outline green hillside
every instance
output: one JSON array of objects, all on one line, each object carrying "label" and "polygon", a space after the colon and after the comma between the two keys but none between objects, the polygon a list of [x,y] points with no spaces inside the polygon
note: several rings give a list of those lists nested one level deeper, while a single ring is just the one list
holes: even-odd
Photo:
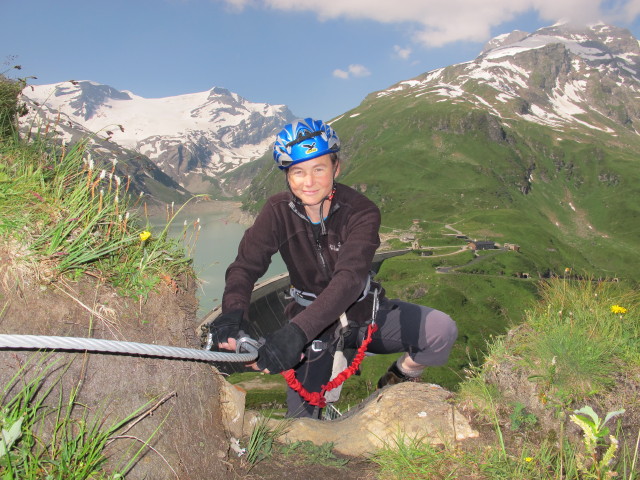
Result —
[{"label": "green hillside", "polygon": [[[615,136],[599,131],[571,130],[559,131],[523,120],[505,120],[464,103],[438,102],[424,98],[370,95],[360,106],[331,123],[342,139],[342,172],[339,181],[358,189],[378,204],[382,212],[382,236],[394,235],[393,231],[408,232],[415,222],[414,233],[422,250],[446,242],[461,248],[468,242],[451,237],[450,225],[471,239],[519,245],[519,251],[500,251],[468,266],[472,257],[469,251],[446,257],[405,256],[386,261],[379,275],[390,294],[447,311],[458,321],[461,337],[443,378],[432,379],[449,386],[455,382],[470,350],[479,356],[489,335],[502,333],[520,318],[509,313],[535,301],[537,280],[554,276],[564,276],[617,279],[636,286],[638,258],[635,250],[639,228],[640,168],[637,160],[640,147],[636,134],[622,132]],[[244,201],[244,209],[256,211],[268,195],[285,188],[283,175],[266,155]],[[436,273],[437,265],[459,267],[447,274]]]},{"label": "green hillside", "polygon": [[[535,271],[531,274],[562,273],[566,267],[606,276],[635,278],[634,250],[637,240],[640,208],[634,199],[638,198],[640,170],[637,160],[640,144],[636,137],[612,139],[602,133],[561,135],[551,129],[522,121],[501,122],[486,113],[459,105],[393,100],[365,101],[360,107],[333,123],[343,142],[343,167],[340,181],[363,192],[380,206],[385,226],[407,228],[415,218],[424,223],[452,223],[471,238],[517,243]],[[257,200],[284,187],[283,175],[270,165],[257,175],[245,206],[250,209],[261,203]]]}]

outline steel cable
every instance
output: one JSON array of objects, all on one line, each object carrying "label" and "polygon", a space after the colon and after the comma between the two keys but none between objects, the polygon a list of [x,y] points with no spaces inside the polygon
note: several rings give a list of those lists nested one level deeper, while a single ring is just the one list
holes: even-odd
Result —
[{"label": "steel cable", "polygon": [[213,351],[130,342],[88,338],[49,336],[0,334],[0,349],[66,350],[124,354],[171,358],[187,360],[233,362],[253,362],[257,357],[257,352],[249,353],[215,352]]}]

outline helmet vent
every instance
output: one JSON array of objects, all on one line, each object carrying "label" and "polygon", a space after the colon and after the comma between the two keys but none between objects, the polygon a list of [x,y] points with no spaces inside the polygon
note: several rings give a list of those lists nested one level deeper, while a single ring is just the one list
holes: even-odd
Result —
[{"label": "helmet vent", "polygon": [[300,143],[308,139],[321,135],[324,131],[309,131],[305,134],[303,134],[300,131],[296,139],[290,142],[285,145],[286,147],[290,147]]}]

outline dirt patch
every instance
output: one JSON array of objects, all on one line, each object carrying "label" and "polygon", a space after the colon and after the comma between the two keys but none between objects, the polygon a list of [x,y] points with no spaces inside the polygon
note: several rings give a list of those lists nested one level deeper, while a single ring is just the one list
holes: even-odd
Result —
[{"label": "dirt patch", "polygon": [[[229,442],[223,426],[218,396],[221,375],[206,363],[127,355],[26,351],[7,348],[0,350],[0,380],[4,387],[22,367],[21,377],[26,381],[43,371],[46,365],[57,365],[47,374],[46,385],[58,385],[45,399],[45,405],[55,410],[61,400],[65,403],[73,390],[78,389],[77,404],[72,417],[90,422],[94,419],[112,425],[140,409],[138,416],[110,444],[106,452],[110,459],[109,468],[119,468],[141,447],[148,446],[128,474],[127,479],[151,478],[155,480],[170,479],[236,478],[226,462]],[[0,253],[0,298],[3,308],[0,314],[0,333],[85,337],[194,348],[201,348],[195,332],[197,303],[194,282],[183,281],[179,293],[163,284],[146,299],[139,300],[121,297],[111,288],[86,275],[77,282],[40,283],[32,270],[20,267],[18,258],[5,248]],[[41,436],[46,439],[52,423],[42,426]],[[68,366],[60,382],[55,379]],[[12,396],[15,390],[5,395],[5,399]]]},{"label": "dirt patch", "polygon": [[260,462],[250,468],[239,459],[232,459],[230,463],[238,479],[255,480],[259,479],[268,480],[278,480],[282,479],[295,480],[329,480],[333,479],[350,480],[378,480],[377,472],[378,466],[374,463],[364,459],[340,456],[336,457],[348,461],[344,466],[333,466],[315,462],[310,462],[308,454],[292,453],[284,453],[278,447],[267,461]]}]

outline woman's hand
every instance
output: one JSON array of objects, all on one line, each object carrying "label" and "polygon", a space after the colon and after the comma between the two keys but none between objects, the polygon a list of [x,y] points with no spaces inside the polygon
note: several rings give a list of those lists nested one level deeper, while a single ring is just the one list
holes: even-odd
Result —
[{"label": "woman's hand", "polygon": [[306,336],[299,326],[294,323],[289,323],[278,330],[267,335],[264,344],[258,349],[258,358],[254,368],[255,370],[262,371],[266,373],[278,373],[295,367],[301,360],[303,351],[307,341]]},{"label": "woman's hand", "polygon": [[226,342],[218,343],[218,348],[221,349],[227,350],[236,351],[236,349],[237,343],[235,338],[229,337]]}]

